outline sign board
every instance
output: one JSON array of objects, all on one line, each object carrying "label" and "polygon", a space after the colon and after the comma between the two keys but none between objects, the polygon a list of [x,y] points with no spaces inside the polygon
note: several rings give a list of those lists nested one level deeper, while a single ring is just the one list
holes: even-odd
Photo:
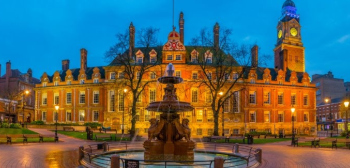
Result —
[{"label": "sign board", "polygon": [[139,168],[139,161],[135,160],[125,160],[125,168]]}]

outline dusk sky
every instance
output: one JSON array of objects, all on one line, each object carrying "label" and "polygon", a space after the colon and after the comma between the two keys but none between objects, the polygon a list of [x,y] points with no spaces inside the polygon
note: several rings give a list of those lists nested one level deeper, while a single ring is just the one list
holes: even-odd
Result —
[{"label": "dusk sky", "polygon": [[[50,76],[57,70],[61,70],[61,60],[70,59],[70,68],[79,68],[80,48],[86,48],[88,52],[88,67],[108,65],[104,58],[104,54],[116,41],[115,34],[126,30],[132,21],[137,29],[153,26],[160,29],[158,39],[165,44],[167,35],[172,29],[172,0],[55,0],[1,0],[0,5],[0,55],[1,75],[5,74],[6,62],[10,60],[13,68],[25,72],[28,68],[32,68],[34,76],[38,78],[46,71]],[[219,22],[221,28],[229,28],[233,30],[233,39],[236,43],[245,44],[258,44],[260,48],[260,53],[271,55],[271,59],[268,63],[268,67],[273,67],[273,51],[277,38],[276,26],[281,15],[281,7],[285,0],[175,0],[175,25],[178,29],[178,18],[180,11],[184,11],[185,25],[185,46],[194,37],[198,35],[202,28],[212,29],[215,23]],[[350,17],[350,0],[294,0],[299,13],[302,28],[301,33],[305,49],[306,63],[306,71],[311,75],[317,73],[323,74],[332,71],[336,78],[342,78],[350,82],[349,68],[350,56]]]}]

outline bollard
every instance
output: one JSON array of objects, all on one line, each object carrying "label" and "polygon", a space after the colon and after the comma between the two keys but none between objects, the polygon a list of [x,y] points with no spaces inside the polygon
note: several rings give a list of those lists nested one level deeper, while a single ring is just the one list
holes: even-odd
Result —
[{"label": "bollard", "polygon": [[234,148],[236,154],[239,153],[239,144],[237,143],[235,143]]},{"label": "bollard", "polygon": [[103,144],[103,151],[106,152],[108,151],[108,144],[109,143],[105,142]]},{"label": "bollard", "polygon": [[111,156],[111,163],[110,167],[113,168],[120,168],[120,156],[115,154]]},{"label": "bollard", "polygon": [[84,148],[85,147],[81,146],[79,148],[79,161],[83,159],[84,157],[84,151],[83,153]]},{"label": "bollard", "polygon": [[255,157],[258,162],[261,163],[262,163],[262,149],[259,148],[255,150],[256,154],[255,152]]},{"label": "bollard", "polygon": [[221,157],[215,157],[214,162],[214,168],[223,168],[224,166],[224,159]]}]

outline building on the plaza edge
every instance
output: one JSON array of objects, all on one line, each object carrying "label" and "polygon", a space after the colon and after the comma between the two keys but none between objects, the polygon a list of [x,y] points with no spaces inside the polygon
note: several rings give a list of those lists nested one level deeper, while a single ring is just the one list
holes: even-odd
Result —
[{"label": "building on the plaza edge", "polygon": [[[4,75],[1,74],[1,64],[0,67],[0,121],[8,120],[11,122],[26,122],[30,122],[35,120],[34,109],[34,100],[35,94],[33,90],[35,84],[40,83],[40,80],[32,77],[32,70],[29,68],[27,72],[25,73],[20,72],[18,69],[11,69],[11,63],[9,60],[6,64],[6,71]],[[23,109],[24,111],[24,117],[23,114]],[[26,95],[26,91],[28,91]]]},{"label": "building on the plaza edge", "polygon": [[[314,134],[316,130],[316,102],[315,98],[316,90],[315,85],[310,83],[310,77],[305,71],[305,63],[304,48],[301,39],[299,17],[296,13],[296,6],[291,0],[287,0],[283,5],[283,15],[277,25],[277,42],[275,50],[275,68],[269,68],[257,67],[254,61],[251,67],[246,67],[247,71],[235,86],[233,90],[238,91],[224,104],[223,113],[219,113],[219,134],[223,131],[221,122],[224,118],[224,134],[235,134],[256,131],[260,132],[283,133],[290,134],[292,130],[292,117],[291,108],[295,107],[296,111],[295,129],[298,134]],[[124,80],[123,68],[112,63],[108,66],[100,67],[87,67],[87,53],[86,49],[81,49],[81,67],[74,69],[69,69],[69,61],[62,61],[63,69],[51,75],[44,73],[41,78],[41,84],[36,84],[36,103],[35,108],[37,119],[50,123],[54,122],[55,105],[59,105],[58,116],[58,122],[70,123],[99,122],[106,127],[111,127],[120,131],[124,120],[126,129],[130,128],[131,93],[124,92],[124,87],[117,82]],[[161,51],[153,50],[146,54],[136,48],[132,54],[139,61],[154,61],[154,59],[161,59],[159,66],[153,68],[152,72],[144,76],[143,81],[154,80],[162,75],[167,64],[172,63],[175,68],[175,75],[180,76],[184,79],[183,83],[177,85],[177,94],[180,101],[190,102],[194,110],[180,114],[181,118],[187,117],[190,121],[190,127],[194,136],[201,136],[212,135],[214,126],[213,115],[210,105],[212,100],[204,86],[195,87],[201,70],[193,57],[197,54],[207,54],[207,58],[216,59],[210,50],[204,53],[198,53],[193,47],[184,45],[184,27],[183,12],[179,20],[180,34],[174,30],[169,33],[167,42]],[[149,126],[149,118],[159,118],[159,114],[147,111],[146,108],[150,102],[162,100],[164,86],[155,82],[147,86],[137,102],[136,129],[139,134],[146,134]],[[253,60],[258,60],[258,46],[252,49]],[[228,79],[233,81],[237,77],[236,73],[226,75]],[[131,23],[130,27],[130,36],[134,37],[135,28]],[[162,58],[152,57],[160,51]],[[219,26],[215,24],[214,31],[218,32]],[[134,40],[130,40],[130,46],[134,46]],[[243,67],[237,67],[238,70]]]}]

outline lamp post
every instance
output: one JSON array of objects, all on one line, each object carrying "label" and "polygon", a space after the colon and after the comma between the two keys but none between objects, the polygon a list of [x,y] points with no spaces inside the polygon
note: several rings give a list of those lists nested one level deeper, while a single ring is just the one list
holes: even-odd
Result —
[{"label": "lamp post", "polygon": [[125,115],[124,117],[125,111],[125,98],[127,90],[126,88],[122,91],[124,91],[123,102],[123,107],[124,105],[122,116],[122,134],[124,134],[124,122],[125,118],[124,120]]},{"label": "lamp post", "polygon": [[[222,117],[222,136],[224,136],[224,106],[223,104]],[[223,95],[223,92],[220,92],[218,93],[220,97],[221,96]]]},{"label": "lamp post", "polygon": [[22,117],[22,128],[24,128],[24,101],[25,95],[28,95],[29,93],[28,89],[27,91],[26,89],[22,95],[22,114],[23,112]]},{"label": "lamp post", "polygon": [[345,124],[344,127],[346,135],[348,134],[348,112],[347,112],[349,104],[349,101],[345,101],[344,104],[345,108],[346,108],[345,112],[346,116]]},{"label": "lamp post", "polygon": [[293,107],[291,108],[292,116],[292,140],[291,145],[294,145],[295,138],[294,123],[294,116],[295,108]]},{"label": "lamp post", "polygon": [[[329,107],[330,105],[329,110],[329,115],[330,115],[329,119],[332,120],[331,106],[331,96],[330,98],[326,98],[325,101],[327,104],[329,101]],[[331,130],[333,130],[333,124],[331,124],[330,129]]]},{"label": "lamp post", "polygon": [[56,122],[55,126],[56,124],[55,129],[55,142],[58,142],[57,128],[58,113],[59,106],[57,104],[55,107],[56,111],[55,116],[55,124]]}]

